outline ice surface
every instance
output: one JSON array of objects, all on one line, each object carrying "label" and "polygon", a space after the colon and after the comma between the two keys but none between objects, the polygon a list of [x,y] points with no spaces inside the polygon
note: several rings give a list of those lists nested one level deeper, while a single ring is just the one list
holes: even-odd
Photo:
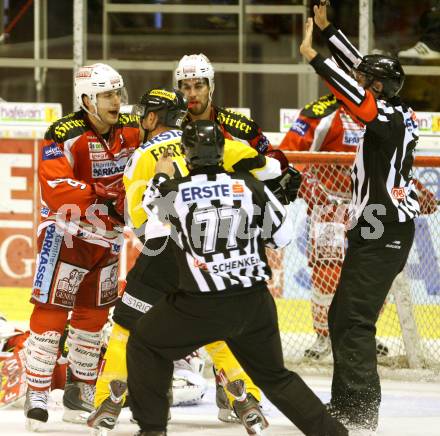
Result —
[{"label": "ice surface", "polygon": [[[427,383],[382,381],[383,398],[378,436],[440,436],[440,385],[436,383]],[[172,418],[168,430],[168,435],[189,436],[221,436],[238,435],[247,436],[244,428],[236,424],[223,424],[216,419],[217,411],[215,404],[215,389],[212,381],[202,404],[197,406],[187,407],[177,407],[172,409]],[[80,435],[90,435],[89,428],[83,425],[64,423],[61,418],[63,412],[61,403],[62,391],[54,391],[51,395],[49,420],[41,434],[47,434],[51,436]],[[293,436],[301,434],[279,411],[265,399],[263,403],[265,412],[270,424],[269,428],[263,432],[263,436]],[[12,407],[0,410],[0,436],[22,436],[32,434],[24,429],[24,417],[22,409]],[[326,377],[306,377],[307,382],[323,401],[328,401],[330,389],[330,379]],[[130,423],[130,412],[124,408],[118,427],[108,434],[111,436],[131,436],[136,432],[137,426]]]}]

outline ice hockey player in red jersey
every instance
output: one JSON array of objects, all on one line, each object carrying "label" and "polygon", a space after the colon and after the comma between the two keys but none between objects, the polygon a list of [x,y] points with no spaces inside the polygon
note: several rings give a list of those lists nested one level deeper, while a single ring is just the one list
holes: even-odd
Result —
[{"label": "ice hockey player in red jersey", "polygon": [[30,320],[30,334],[26,350],[26,366],[28,389],[26,394],[25,411],[28,429],[35,430],[48,419],[47,403],[60,340],[70,311],[72,311],[67,342],[68,350],[68,372],[63,401],[65,408],[64,420],[76,422],[84,419],[84,413],[93,410],[94,385],[96,378],[101,345],[101,331],[107,320],[109,308],[114,305],[118,295],[118,256],[123,239],[120,226],[123,222],[123,199],[122,176],[128,159],[140,143],[142,133],[136,116],[120,114],[120,108],[125,99],[126,93],[121,75],[108,65],[99,63],[80,68],[74,79],[75,97],[81,109],[60,119],[50,126],[40,147],[38,173],[42,201],[41,216],[42,220],[38,228],[38,252],[31,301],[35,305]]},{"label": "ice hockey player in red jersey", "polygon": [[[344,209],[351,198],[351,188],[350,167],[340,165],[314,165],[304,168],[303,179],[299,194],[308,203],[308,213],[312,218],[310,234],[318,235],[318,228],[326,232],[326,237],[312,237],[309,253],[309,263],[312,269],[312,290],[311,301],[313,326],[317,336],[313,345],[304,352],[305,357],[318,360],[322,359],[331,353],[328,325],[328,310],[338,283],[345,251],[344,224]],[[350,115],[333,94],[327,94],[308,104],[301,110],[280,145],[280,150],[320,152],[355,152],[365,132],[365,126]],[[421,214],[429,214],[436,210],[432,195],[419,181],[414,179],[420,202]],[[376,351],[378,356],[388,355],[388,347],[376,338]],[[313,206],[324,206],[326,213],[319,213],[312,215]]]},{"label": "ice hockey player in red jersey", "polygon": [[[316,218],[315,221],[325,222],[325,226],[311,224],[311,232],[316,233],[316,229],[324,229],[327,235],[332,234],[335,238],[311,238],[312,243],[309,252],[309,263],[312,269],[312,287],[311,304],[314,329],[317,335],[315,343],[305,351],[305,356],[314,359],[321,359],[331,353],[331,349],[328,328],[328,310],[338,282],[345,248],[344,237],[344,223],[336,217],[336,206],[348,203],[351,193],[351,183],[349,167],[324,165],[311,165],[303,170],[303,182],[299,195],[308,203],[308,214]],[[322,152],[355,152],[365,130],[362,124],[354,120],[332,94],[328,94],[306,105],[299,113],[280,145],[280,150]],[[326,214],[312,214],[314,205],[326,207]]]},{"label": "ice hockey player in red jersey", "polygon": [[188,120],[191,121],[200,119],[215,121],[221,128],[225,138],[238,140],[247,143],[254,148],[260,153],[265,154],[266,151],[272,148],[268,139],[263,133],[261,128],[256,122],[242,114],[213,104],[213,94],[215,86],[214,75],[214,69],[209,59],[203,53],[197,54],[186,55],[181,58],[177,67],[174,73],[174,85],[182,92],[188,100]]}]

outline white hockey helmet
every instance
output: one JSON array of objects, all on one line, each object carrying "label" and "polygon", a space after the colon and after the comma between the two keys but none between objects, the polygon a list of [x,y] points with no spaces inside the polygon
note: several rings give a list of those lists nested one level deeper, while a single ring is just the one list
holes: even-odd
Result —
[{"label": "white hockey helmet", "polygon": [[210,91],[210,98],[214,90],[214,69],[209,59],[203,53],[198,54],[186,55],[181,58],[177,67],[175,70],[174,75],[175,87],[179,87],[179,82],[184,79],[203,78],[208,80]]},{"label": "white hockey helmet", "polygon": [[[113,68],[106,64],[100,63],[81,67],[76,74],[74,80],[74,87],[75,97],[79,106],[87,111],[82,99],[82,95],[87,95],[90,99],[93,105],[97,105],[97,94],[120,89],[126,94],[122,76]],[[121,104],[125,104],[123,100],[127,98],[121,98]]]}]

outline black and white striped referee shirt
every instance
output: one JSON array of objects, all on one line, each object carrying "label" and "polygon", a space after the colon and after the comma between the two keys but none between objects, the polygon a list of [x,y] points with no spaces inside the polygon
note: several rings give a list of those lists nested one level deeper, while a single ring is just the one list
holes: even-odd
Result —
[{"label": "black and white striped referee shirt", "polygon": [[[221,167],[209,167],[202,170],[193,170],[188,177],[163,181],[166,176],[162,175],[156,176],[151,183],[159,183],[160,198],[153,199],[154,194],[150,194],[151,206],[157,205],[161,216],[165,211],[183,252],[177,253],[180,271],[179,289],[189,292],[210,292],[235,290],[239,291],[264,282],[270,278],[271,272],[267,260],[264,247],[278,248],[289,244],[293,234],[292,221],[286,218],[287,211],[266,186],[248,173],[226,173]],[[148,207],[148,200],[144,199],[144,207]],[[150,185],[147,191],[154,192]]]},{"label": "black and white striped referee shirt", "polygon": [[352,168],[352,199],[350,207],[351,217],[361,221],[365,219],[368,211],[373,213],[381,222],[404,222],[415,218],[419,213],[419,204],[411,175],[415,149],[418,138],[418,130],[415,114],[412,109],[402,103],[399,98],[395,97],[389,101],[375,99],[371,92],[360,87],[348,73],[362,62],[362,56],[341,31],[330,25],[323,31],[334,59],[324,59],[319,53],[310,63],[319,75],[325,79],[330,89],[354,117],[366,126],[363,140],[358,147],[354,164]]}]

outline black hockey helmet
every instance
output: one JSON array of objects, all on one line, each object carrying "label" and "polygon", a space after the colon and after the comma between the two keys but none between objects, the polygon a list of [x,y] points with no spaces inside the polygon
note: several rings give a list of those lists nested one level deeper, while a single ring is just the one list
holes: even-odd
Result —
[{"label": "black hockey helmet", "polygon": [[156,112],[160,123],[168,127],[181,127],[183,121],[187,114],[188,104],[186,99],[182,93],[176,89],[158,88],[147,91],[141,98],[139,104],[135,105],[132,110],[132,114],[138,115],[142,118],[146,117],[151,112]]},{"label": "black hockey helmet", "polygon": [[381,94],[384,98],[388,99],[393,97],[399,93],[404,83],[405,75],[402,67],[398,59],[389,56],[381,55],[365,55],[356,70],[365,74],[371,85],[374,79],[379,81],[384,85]]},{"label": "black hockey helmet", "polygon": [[221,165],[223,161],[224,146],[225,140],[222,131],[217,123],[209,120],[197,120],[189,123],[184,128],[181,140],[181,147],[184,154],[186,162],[193,168],[199,168],[207,166],[212,166]]}]

